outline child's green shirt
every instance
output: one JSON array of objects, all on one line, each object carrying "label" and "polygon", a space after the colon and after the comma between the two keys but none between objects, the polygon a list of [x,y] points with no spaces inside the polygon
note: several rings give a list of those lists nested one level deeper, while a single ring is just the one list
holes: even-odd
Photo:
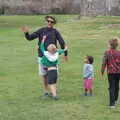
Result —
[{"label": "child's green shirt", "polygon": [[64,51],[63,49],[58,50],[56,53],[52,54],[50,52],[46,51],[45,51],[44,47],[44,43],[41,43],[40,47],[42,51],[43,55],[42,60],[41,58],[41,63],[46,66],[48,67],[52,66],[56,66],[59,62],[59,61],[58,58],[59,60],[59,55],[60,55],[65,52]]}]

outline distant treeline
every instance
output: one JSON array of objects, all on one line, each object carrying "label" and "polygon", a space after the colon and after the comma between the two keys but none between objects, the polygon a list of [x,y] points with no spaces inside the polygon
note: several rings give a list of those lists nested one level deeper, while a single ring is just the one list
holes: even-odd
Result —
[{"label": "distant treeline", "polygon": [[47,14],[51,13],[62,14],[80,14],[86,16],[106,15],[120,15],[120,0],[0,0],[0,14]]}]

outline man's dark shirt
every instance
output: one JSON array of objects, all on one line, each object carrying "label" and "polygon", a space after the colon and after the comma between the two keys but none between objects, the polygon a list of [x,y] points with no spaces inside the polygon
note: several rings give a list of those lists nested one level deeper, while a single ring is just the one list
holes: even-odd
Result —
[{"label": "man's dark shirt", "polygon": [[[54,28],[51,28],[46,27],[42,28],[31,34],[27,33],[29,32],[25,33],[25,35],[26,39],[30,41],[35,39],[38,38],[39,38],[39,42],[38,43],[40,47],[41,41],[44,35],[48,36],[47,37],[45,43],[45,51],[47,47],[49,44],[55,44],[57,47],[57,40],[59,43],[61,48],[64,49],[65,45],[65,43],[62,37],[58,31]],[[43,56],[43,54],[40,48],[38,48],[38,56],[41,57]],[[67,56],[67,50],[65,53],[65,56]]]},{"label": "man's dark shirt", "polygon": [[103,74],[106,67],[107,67],[107,71],[109,75],[110,74],[119,73],[120,75],[120,51],[118,51],[115,49],[110,49],[104,53],[103,61],[101,71]]}]

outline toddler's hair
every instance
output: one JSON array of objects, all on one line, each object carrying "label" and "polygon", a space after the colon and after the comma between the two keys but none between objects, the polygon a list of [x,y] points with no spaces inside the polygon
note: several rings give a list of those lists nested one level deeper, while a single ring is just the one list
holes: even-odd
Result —
[{"label": "toddler's hair", "polygon": [[57,52],[57,49],[55,45],[53,44],[49,44],[47,48],[48,52],[54,53],[53,54]]},{"label": "toddler's hair", "polygon": [[109,40],[109,44],[111,48],[116,49],[118,45],[118,39],[116,38]]},{"label": "toddler's hair", "polygon": [[86,56],[90,64],[93,64],[94,60],[93,56],[90,56],[88,55]]}]

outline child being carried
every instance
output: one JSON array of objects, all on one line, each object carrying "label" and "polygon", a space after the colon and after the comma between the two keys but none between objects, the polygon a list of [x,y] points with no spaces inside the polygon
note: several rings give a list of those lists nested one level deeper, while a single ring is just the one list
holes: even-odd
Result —
[{"label": "child being carried", "polygon": [[58,62],[59,56],[59,55],[63,54],[67,49],[67,47],[64,48],[66,49],[63,49],[57,50],[56,46],[53,44],[49,44],[47,48],[47,51],[45,51],[44,47],[44,43],[46,39],[46,36],[43,36],[42,42],[40,47],[42,51],[43,55],[42,60],[41,58],[41,63],[47,67],[47,77],[48,83],[50,87],[52,95],[52,97],[56,100],[60,99],[59,98],[56,94],[56,85],[58,76],[57,73],[57,67],[59,60]]}]

